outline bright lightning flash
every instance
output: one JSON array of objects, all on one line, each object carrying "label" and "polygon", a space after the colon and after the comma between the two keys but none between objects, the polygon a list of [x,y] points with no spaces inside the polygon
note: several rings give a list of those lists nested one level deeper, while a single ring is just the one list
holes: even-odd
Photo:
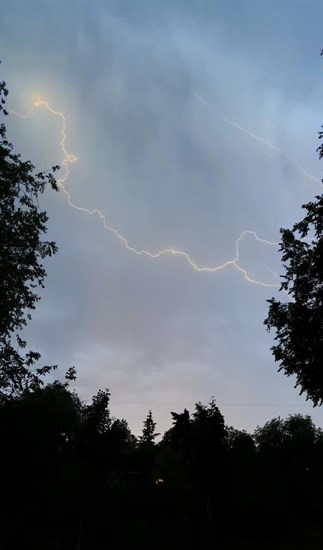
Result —
[{"label": "bright lightning flash", "polygon": [[[48,102],[38,97],[35,101],[32,109],[27,114],[21,114],[12,110],[8,111],[14,115],[25,119],[31,116],[36,108],[43,107],[53,115],[60,118],[62,122],[60,147],[63,154],[63,159],[62,163],[65,170],[64,176],[56,181],[58,185],[65,195],[68,203],[72,208],[85,213],[99,217],[104,228],[108,231],[114,234],[127,250],[139,256],[146,256],[150,258],[155,259],[165,255],[180,256],[197,272],[205,272],[212,273],[220,271],[230,267],[235,269],[241,273],[247,282],[264,287],[279,288],[280,284],[261,281],[254,279],[249,275],[247,270],[242,267],[239,262],[240,260],[239,249],[241,241],[247,236],[252,236],[260,243],[272,246],[279,247],[278,243],[259,238],[255,232],[246,230],[242,232],[236,241],[235,246],[236,253],[234,258],[218,265],[203,266],[198,264],[193,261],[187,252],[172,248],[167,248],[155,253],[144,249],[137,249],[130,245],[127,239],[113,227],[108,224],[105,216],[99,208],[91,210],[77,205],[72,201],[71,195],[65,186],[66,181],[70,173],[69,166],[77,160],[76,156],[67,152],[65,145],[67,139],[66,130],[66,122],[65,115],[49,106]],[[232,121],[226,120],[233,125]],[[200,97],[195,94],[200,100]]]}]

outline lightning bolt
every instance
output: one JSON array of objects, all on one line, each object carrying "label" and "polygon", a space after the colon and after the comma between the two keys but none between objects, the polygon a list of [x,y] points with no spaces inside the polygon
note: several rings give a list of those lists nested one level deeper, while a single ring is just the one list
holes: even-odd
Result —
[{"label": "lightning bolt", "polygon": [[70,165],[77,161],[77,157],[66,150],[66,119],[63,113],[52,108],[47,101],[37,98],[31,110],[24,115],[13,110],[9,110],[10,113],[21,118],[26,119],[32,115],[36,108],[43,107],[50,113],[55,116],[60,118],[62,125],[60,133],[61,134],[60,147],[63,155],[63,159],[62,163],[65,171],[62,177],[57,180],[57,184],[65,195],[69,206],[74,209],[92,216],[97,216],[101,221],[104,229],[112,233],[122,244],[128,251],[139,256],[145,256],[152,259],[156,259],[162,256],[169,255],[182,257],[191,268],[197,272],[215,273],[229,268],[233,268],[240,272],[247,282],[264,287],[279,288],[281,284],[272,283],[254,279],[249,275],[247,270],[240,265],[240,255],[239,250],[241,241],[247,236],[251,236],[260,243],[272,246],[279,247],[278,243],[260,238],[254,231],[244,230],[235,242],[235,254],[234,258],[221,264],[205,266],[196,264],[187,252],[174,248],[167,248],[157,252],[153,252],[143,249],[138,249],[129,244],[127,238],[114,228],[107,223],[106,217],[99,208],[91,210],[85,207],[75,204],[72,199],[71,195],[65,186],[68,177],[70,173]]},{"label": "lightning bolt", "polygon": [[250,138],[261,143],[276,152],[280,156],[286,160],[292,166],[299,172],[306,177],[317,183],[322,187],[323,183],[316,177],[308,172],[285,153],[279,149],[276,145],[265,139],[255,134],[237,123],[229,118],[220,111],[217,106],[208,102],[200,95],[195,92],[193,92],[194,97],[207,107],[216,110],[219,115],[227,124],[237,129],[246,135]]}]

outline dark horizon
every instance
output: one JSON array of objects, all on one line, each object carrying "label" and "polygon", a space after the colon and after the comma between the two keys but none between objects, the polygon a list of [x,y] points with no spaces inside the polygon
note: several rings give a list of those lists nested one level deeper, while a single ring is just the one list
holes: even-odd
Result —
[{"label": "dark horizon", "polygon": [[[2,74],[10,89],[8,108],[25,114],[38,96],[66,115],[67,133],[66,150],[79,158],[71,167],[66,186],[76,204],[91,209],[100,208],[109,222],[138,250],[158,251],[170,247],[186,251],[198,265],[219,265],[235,258],[235,242],[244,230],[253,231],[262,239],[279,242],[279,227],[288,227],[302,217],[301,205],[318,193],[320,166],[316,153],[321,107],[320,69],[321,11],[320,2],[297,2],[297,9],[287,2],[214,2],[166,3],[135,2],[75,3],[3,2],[1,25]],[[112,414],[125,416],[136,434],[148,407],[152,409],[162,432],[170,426],[168,402],[189,405],[214,395],[222,407],[227,423],[250,431],[270,418],[299,412],[311,415],[317,425],[323,426],[322,412],[299,396],[292,380],[277,371],[270,349],[273,340],[262,325],[268,310],[267,299],[278,295],[275,289],[248,283],[234,265],[217,273],[196,273],[183,257],[163,256],[154,260],[128,252],[114,235],[104,231],[98,220],[69,208],[63,193],[45,196],[42,202],[49,215],[49,236],[57,242],[60,251],[50,263],[43,298],[25,332],[31,346],[41,351],[44,363],[58,364],[61,371],[75,364],[78,372],[77,391],[87,400],[103,386],[112,389]],[[60,143],[61,120],[40,108],[26,121],[9,114],[7,126],[15,147],[41,169],[63,161]],[[254,279],[277,284],[276,274],[282,272],[277,247],[260,243],[250,233],[240,243],[241,266]]]}]

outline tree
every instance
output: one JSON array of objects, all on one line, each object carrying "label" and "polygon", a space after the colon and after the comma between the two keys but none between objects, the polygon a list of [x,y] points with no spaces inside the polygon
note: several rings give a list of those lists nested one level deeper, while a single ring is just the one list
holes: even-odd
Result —
[{"label": "tree", "polygon": [[[57,538],[59,531],[59,526],[63,518],[68,517],[71,528],[75,516],[80,479],[78,462],[75,456],[75,439],[79,430],[81,402],[77,395],[69,390],[68,385],[57,380],[32,391],[26,391],[14,399],[1,400],[0,405],[0,442],[2,451],[0,458],[0,481],[1,487],[0,504],[2,512],[2,538],[1,545],[2,549],[17,548],[40,548],[61,547],[49,541],[52,537]],[[69,534],[65,530],[64,540],[69,540]]]},{"label": "tree", "polygon": [[[40,298],[37,290],[43,288],[46,271],[42,263],[45,258],[54,254],[57,250],[55,242],[42,240],[42,235],[46,232],[47,214],[39,206],[39,197],[48,185],[57,191],[58,187],[53,174],[59,167],[55,165],[51,170],[34,175],[34,167],[30,161],[22,161],[20,155],[13,152],[13,145],[7,140],[5,123],[1,122],[0,129],[0,282],[0,392],[2,396],[19,394],[26,387],[38,388],[41,383],[41,376],[48,372],[52,367],[32,368],[41,355],[33,351],[23,352],[27,345],[20,332],[31,318],[31,314]],[[5,104],[8,91],[3,81],[0,85],[0,114],[6,116]]]},{"label": "tree", "polygon": [[306,475],[307,471],[311,468],[316,459],[317,448],[321,435],[321,430],[316,427],[312,419],[309,415],[303,416],[299,414],[294,414],[284,420],[279,417],[267,422],[262,428],[258,427],[255,431],[254,436],[262,462],[267,464],[273,470],[282,472],[284,477],[289,476],[296,476],[299,482],[302,475]]},{"label": "tree", "polygon": [[250,434],[244,430],[239,430],[234,428],[231,426],[226,428],[227,434],[227,441],[230,453],[234,463],[239,465],[239,467],[245,469],[250,468],[254,466],[254,462],[255,456],[256,451],[255,442],[251,434]]},{"label": "tree", "polygon": [[[282,239],[281,245],[282,259],[285,270],[280,289],[288,294],[290,299],[289,303],[283,303],[273,298],[268,301],[270,305],[267,319],[265,321],[268,330],[275,329],[276,333],[275,339],[277,343],[271,349],[275,358],[280,364],[279,371],[284,369],[286,376],[295,375],[296,379],[295,387],[300,387],[300,394],[305,393],[308,399],[312,400],[315,406],[323,403],[323,249],[323,193],[315,197],[314,201],[302,206],[307,212],[303,220],[293,226],[292,230],[286,229],[281,229]],[[318,148],[320,159],[323,159],[323,144]],[[323,132],[319,132],[319,138],[323,139]]]},{"label": "tree", "polygon": [[112,420],[111,419],[109,408],[110,396],[110,391],[107,389],[103,390],[99,390],[97,394],[92,398],[92,403],[84,407],[83,416],[83,422],[87,430],[94,435],[101,435],[106,433],[110,429]]},{"label": "tree", "polygon": [[149,410],[148,414],[143,424],[142,436],[140,436],[140,443],[143,444],[150,445],[154,444],[154,441],[157,436],[161,434],[157,433],[156,432],[156,424],[153,419],[151,410]]},{"label": "tree", "polygon": [[201,484],[210,487],[218,482],[223,473],[224,462],[227,460],[227,434],[225,426],[224,418],[216,404],[215,400],[212,396],[208,405],[204,405],[200,402],[195,405],[195,411],[193,414],[193,447],[192,466],[196,476]]},{"label": "tree", "polygon": [[170,446],[173,450],[181,453],[187,462],[190,460],[192,447],[192,436],[193,430],[192,426],[192,421],[188,410],[184,409],[183,413],[170,412],[173,419],[173,427],[166,431],[163,437],[163,441],[166,445]]},{"label": "tree", "polygon": [[113,441],[114,446],[118,447],[123,447],[126,449],[131,449],[131,450],[135,448],[137,444],[137,438],[132,434],[128,424],[125,419],[119,419],[113,418],[110,431],[111,438]]}]

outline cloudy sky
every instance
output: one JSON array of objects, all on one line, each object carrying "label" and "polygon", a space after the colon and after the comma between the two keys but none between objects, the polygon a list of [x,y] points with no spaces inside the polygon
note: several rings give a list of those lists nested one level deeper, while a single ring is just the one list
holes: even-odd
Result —
[{"label": "cloudy sky", "polygon": [[[65,184],[75,205],[103,212],[107,223],[127,239],[130,247],[155,253],[169,247],[186,252],[197,266],[217,266],[235,258],[235,242],[244,230],[255,232],[259,238],[278,242],[280,227],[288,227],[303,217],[301,206],[319,192],[321,167],[315,150],[322,117],[321,95],[322,2],[177,1],[2,2],[1,35],[2,76],[10,90],[8,108],[26,114],[38,95],[53,108],[65,114],[67,129],[66,150],[78,157]],[[106,386],[112,391],[112,414],[125,417],[136,434],[151,407],[160,432],[170,425],[170,410],[192,409],[195,402],[215,396],[227,423],[249,430],[275,416],[310,412],[317,424],[322,425],[321,411],[314,410],[293,387],[293,380],[278,372],[270,351],[272,337],[262,325],[267,313],[266,299],[277,295],[277,289],[247,282],[234,264],[215,272],[197,272],[183,256],[165,255],[155,259],[129,251],[114,234],[104,229],[99,217],[72,209],[63,193],[48,192],[41,202],[50,215],[49,235],[59,245],[59,253],[47,263],[48,276],[43,299],[26,333],[31,348],[41,351],[44,363],[59,363],[61,373],[74,364],[78,372],[77,389],[85,400]],[[42,170],[64,161],[60,145],[61,118],[39,107],[25,120],[12,115],[7,120],[8,131],[15,148]],[[240,265],[252,279],[275,285],[282,270],[277,246],[259,242],[250,232],[239,242]]]}]

